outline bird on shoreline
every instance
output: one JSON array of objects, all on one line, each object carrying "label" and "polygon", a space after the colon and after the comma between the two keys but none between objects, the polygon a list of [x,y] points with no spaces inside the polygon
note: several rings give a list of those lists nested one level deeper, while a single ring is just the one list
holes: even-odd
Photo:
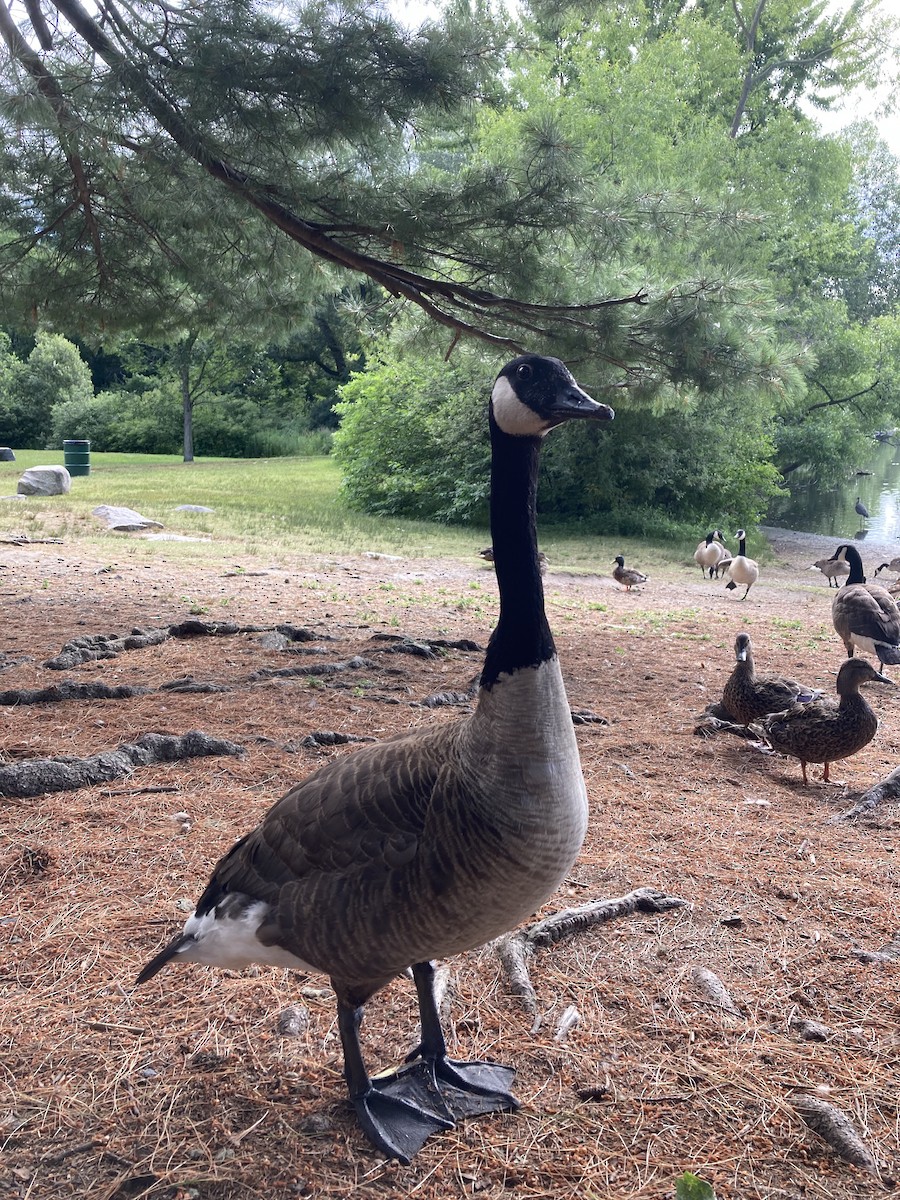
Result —
[{"label": "bird on shoreline", "polygon": [[[296,785],[220,860],[185,929],[144,966],[136,981],[143,984],[170,962],[196,962],[235,969],[254,963],[325,973],[335,991],[346,1084],[360,1125],[372,1143],[389,1156],[408,1163],[430,1134],[452,1127],[459,1117],[516,1108],[512,1068],[486,1061],[461,1062],[449,1059],[438,1010],[432,960],[483,945],[530,916],[557,889],[579,852],[587,826],[587,800],[570,710],[545,609],[536,538],[535,496],[540,447],[545,433],[570,419],[612,420],[613,410],[586,395],[560,360],[526,354],[505,365],[493,384],[488,411],[491,440],[491,528],[501,610],[484,659],[476,710],[459,720],[406,733],[332,761]],[[367,1000],[411,967],[420,1013],[420,1042],[398,1070],[371,1077],[364,1063],[358,1032]]]},{"label": "bird on shoreline", "polygon": [[800,760],[803,783],[808,784],[807,763],[824,763],[823,780],[829,782],[829,763],[851,756],[866,746],[874,737],[878,727],[877,716],[860,692],[860,685],[872,682],[895,686],[892,681],[861,658],[847,658],[837,673],[836,690],[839,698],[837,704],[828,696],[805,703],[795,703],[782,712],[773,713],[750,726],[772,749]]},{"label": "bird on shoreline", "polygon": [[850,544],[841,544],[837,548],[831,558],[835,561],[844,561],[849,565],[850,571],[847,581],[837,592],[832,602],[832,616],[834,628],[842,640],[848,656],[853,656],[855,648],[876,656],[881,667],[900,663],[900,611],[894,599],[883,585],[866,583],[861,557],[856,547]]},{"label": "bird on shoreline", "polygon": [[617,555],[614,561],[615,563],[613,574],[614,579],[625,587],[626,591],[630,591],[632,587],[648,581],[649,577],[645,574],[635,569],[625,567],[625,561],[623,555]]}]

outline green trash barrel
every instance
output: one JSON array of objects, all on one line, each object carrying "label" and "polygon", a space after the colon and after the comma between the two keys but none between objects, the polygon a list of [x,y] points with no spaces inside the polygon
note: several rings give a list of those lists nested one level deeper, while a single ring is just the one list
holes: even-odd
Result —
[{"label": "green trash barrel", "polygon": [[64,464],[71,476],[88,476],[90,472],[90,440],[63,440]]}]

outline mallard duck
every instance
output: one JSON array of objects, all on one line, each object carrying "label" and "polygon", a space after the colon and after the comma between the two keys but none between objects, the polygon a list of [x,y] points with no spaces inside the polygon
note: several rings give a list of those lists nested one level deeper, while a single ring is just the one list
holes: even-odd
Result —
[{"label": "mallard duck", "polygon": [[800,761],[804,785],[808,783],[806,763],[824,763],[823,780],[829,782],[829,764],[857,753],[874,738],[878,725],[878,718],[858,689],[863,683],[876,682],[894,686],[891,680],[873,668],[864,658],[847,658],[838,670],[836,685],[839,703],[830,698],[824,697],[805,703],[795,703],[782,712],[771,714],[750,726],[772,749],[796,758]]},{"label": "mallard duck", "polygon": [[[424,727],[331,761],[289,790],[254,829],[222,857],[184,930],[148,962],[136,980],[143,984],[171,961],[237,968],[254,963],[325,973],[335,990],[346,1083],[361,1126],[373,1144],[389,1156],[408,1162],[430,1134],[449,1128],[462,1116],[518,1107],[510,1090],[514,1069],[486,1061],[456,1062],[448,1057],[434,990],[434,959],[484,945],[528,917],[557,889],[579,852],[587,825],[587,800],[571,715],[545,606],[536,545],[535,500],[540,447],[547,432],[571,418],[612,419],[613,411],[584,393],[561,361],[528,354],[507,363],[494,382],[490,398],[491,472],[490,517],[501,610],[485,656],[476,710],[457,721]],[[411,966],[418,998],[421,1039],[405,1066],[372,1079],[365,1067],[358,1032],[366,1001]]]},{"label": "mallard duck", "polygon": [[794,680],[778,675],[756,673],[750,636],[742,631],[735,638],[735,652],[736,664],[723,690],[722,704],[731,714],[735,721],[747,726],[753,721],[773,712],[780,712],[793,703],[807,703],[822,694],[819,690],[808,688]]},{"label": "mallard duck", "polygon": [[[494,551],[493,546],[488,546],[478,552],[480,557],[487,562],[493,564],[494,560]],[[538,558],[541,574],[545,574],[548,564],[548,560],[546,554],[542,551],[538,551]]]},{"label": "mallard duck", "polygon": [[832,603],[833,626],[844,643],[847,654],[853,656],[855,647],[877,657],[880,665],[900,663],[900,610],[890,593],[880,584],[867,584],[858,550],[851,544],[839,545],[831,558],[849,563],[850,571],[846,584],[837,591]]},{"label": "mallard duck", "polygon": [[726,585],[726,590],[733,590],[739,585],[746,585],[744,595],[740,598],[745,600],[751,587],[759,577],[759,567],[756,561],[746,556],[746,532],[740,528],[735,536],[739,544],[739,553],[728,562],[726,568],[726,573],[729,577],[729,581]]},{"label": "mallard duck", "polygon": [[845,560],[836,560],[832,558],[823,558],[813,563],[809,569],[819,569],[827,578],[829,588],[833,583],[835,588],[839,587],[838,576],[850,575],[850,566]]},{"label": "mallard duck", "polygon": [[624,558],[621,554],[614,559],[615,564],[613,575],[616,581],[624,586],[628,592],[632,587],[648,581],[649,577],[645,574],[635,569],[626,568],[624,564]]},{"label": "mallard duck", "polygon": [[708,571],[709,578],[712,578],[715,567],[724,552],[724,538],[721,530],[715,530],[707,534],[705,540],[699,543],[694,553],[694,559],[700,567],[702,573],[705,577]]}]

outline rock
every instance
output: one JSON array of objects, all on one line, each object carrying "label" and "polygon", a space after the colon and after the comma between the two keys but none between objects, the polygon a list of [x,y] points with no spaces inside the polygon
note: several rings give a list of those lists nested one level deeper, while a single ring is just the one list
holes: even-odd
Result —
[{"label": "rock", "polygon": [[276,1026],[278,1034],[283,1037],[294,1037],[299,1036],[307,1030],[309,1023],[309,1012],[304,1006],[294,1005],[286,1008],[278,1015]]},{"label": "rock", "polygon": [[131,532],[141,531],[147,529],[160,529],[165,528],[161,523],[144,517],[135,511],[125,507],[101,505],[92,510],[95,516],[106,523],[107,527],[112,530]]},{"label": "rock", "polygon": [[29,467],[19,479],[17,489],[18,494],[46,496],[65,494],[69,493],[71,489],[71,478],[69,472],[64,466],[52,465]]},{"label": "rock", "polygon": [[183,504],[176,507],[175,511],[199,513],[213,513],[215,510],[209,507],[191,504]]},{"label": "rock", "polygon": [[13,450],[8,447],[0,447],[0,461],[15,461],[15,455]]}]

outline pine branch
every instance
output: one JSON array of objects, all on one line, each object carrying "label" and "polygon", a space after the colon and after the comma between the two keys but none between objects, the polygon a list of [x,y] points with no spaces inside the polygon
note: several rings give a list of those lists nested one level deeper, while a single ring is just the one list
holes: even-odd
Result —
[{"label": "pine branch", "polygon": [[[304,219],[275,196],[276,189],[240,169],[213,151],[202,134],[170,103],[139,68],[127,59],[78,0],[54,0],[57,10],[96,54],[114,71],[132,96],[136,98],[178,147],[213,177],[309,252],[337,266],[370,277],[390,294],[413,302],[438,324],[513,352],[524,350],[521,334],[549,334],[539,322],[572,324],[581,329],[589,328],[588,315],[606,307],[647,302],[647,295],[641,290],[625,297],[611,298],[578,305],[546,305],[521,301],[455,281],[441,280],[403,267],[398,263],[363,253],[325,232],[322,225]],[[500,330],[489,328],[490,316],[496,317]]]}]

